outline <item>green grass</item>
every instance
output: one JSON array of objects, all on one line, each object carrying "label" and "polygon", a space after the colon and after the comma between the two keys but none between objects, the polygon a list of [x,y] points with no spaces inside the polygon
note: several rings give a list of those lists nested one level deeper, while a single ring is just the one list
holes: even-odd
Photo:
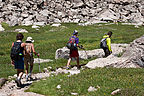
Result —
[{"label": "green grass", "polygon": [[[7,76],[15,74],[15,70],[14,69],[10,64],[10,51],[12,42],[14,42],[17,33],[14,33],[13,31],[18,28],[23,28],[29,31],[29,33],[24,33],[24,37],[25,36],[23,41],[25,41],[27,36],[32,36],[35,41],[34,43],[35,47],[35,50],[40,53],[40,58],[47,59],[51,59],[55,61],[54,62],[48,63],[43,63],[41,64],[41,68],[47,67],[47,65],[51,66],[54,68],[58,67],[65,66],[67,61],[62,59],[60,60],[54,60],[55,55],[56,49],[60,48],[66,45],[68,39],[71,35],[75,29],[79,31],[79,35],[80,43],[81,44],[85,47],[86,50],[90,50],[92,49],[99,48],[99,43],[104,33],[108,33],[106,32],[111,31],[113,32],[112,39],[112,43],[129,43],[135,39],[143,35],[144,33],[144,28],[142,27],[138,28],[138,29],[133,26],[129,25],[120,25],[122,24],[117,25],[111,24],[113,25],[106,25],[102,24],[100,27],[99,24],[98,24],[87,26],[78,26],[77,24],[69,23],[62,24],[60,27],[52,27],[49,25],[48,25],[44,27],[40,27],[40,30],[36,30],[31,28],[31,26],[19,26],[9,27],[6,23],[2,23],[3,27],[7,30],[4,32],[0,32],[0,66],[1,64],[0,71],[0,77],[7,77]],[[38,64],[35,64],[34,72],[38,72]],[[63,62],[60,64],[58,63]]]},{"label": "green grass", "polygon": [[[36,82],[32,84],[32,86],[26,91],[30,91],[48,96],[71,96],[71,92],[80,94],[78,95],[81,96],[110,96],[111,92],[117,89],[121,89],[123,90],[116,95],[119,96],[143,96],[144,92],[143,88],[144,86],[144,78],[143,76],[144,70],[140,69],[124,69],[106,68],[97,68],[93,70],[88,69],[81,71],[81,73],[77,75],[74,75],[70,77],[67,76],[68,74],[55,76],[50,76],[52,77],[47,78],[47,80],[41,80],[40,82]],[[101,87],[96,91],[92,92],[88,92],[88,88],[91,86],[92,86],[96,88],[97,86]],[[57,85],[61,85],[61,89],[56,89]]]},{"label": "green grass", "polygon": [[[68,60],[64,59],[55,60],[55,53],[58,48],[61,48],[66,45],[68,39],[71,35],[75,29],[79,32],[80,45],[82,44],[85,48],[86,50],[90,50],[94,49],[99,48],[99,44],[101,39],[103,35],[109,31],[113,31],[112,39],[112,43],[129,43],[133,41],[135,39],[143,35],[144,33],[144,27],[142,27],[138,28],[138,29],[131,25],[123,25],[119,24],[117,25],[113,24],[111,25],[107,25],[101,24],[101,26],[98,24],[91,25],[87,26],[78,26],[77,24],[69,23],[62,24],[60,27],[52,27],[49,25],[42,27],[41,26],[39,30],[32,29],[31,26],[18,26],[10,27],[5,23],[2,24],[6,31],[4,32],[0,32],[0,77],[5,77],[6,79],[9,75],[13,75],[17,73],[16,72],[13,66],[11,66],[10,61],[10,51],[12,42],[14,42],[17,33],[12,32],[18,28],[23,28],[29,31],[29,33],[24,33],[25,37],[23,41],[25,41],[27,36],[31,36],[35,40],[34,44],[35,46],[35,50],[40,53],[40,58],[46,59],[50,59],[54,60],[53,62],[45,63],[41,63],[41,69],[50,66],[55,70],[57,68],[62,67],[66,65],[67,61]],[[63,75],[54,76],[49,78],[48,77],[46,81],[41,80],[40,82],[32,84],[32,85],[28,91],[32,91],[37,93],[44,94],[48,96],[69,96],[71,92],[75,92],[82,96],[105,96],[103,95],[109,96],[112,91],[118,88],[122,89],[121,93],[118,95],[123,96],[142,96],[144,93],[144,91],[142,90],[144,86],[143,81],[144,81],[143,74],[144,73],[143,69],[122,69],[108,68],[110,69],[104,68],[98,68],[94,70],[89,70],[89,69],[82,71],[81,74],[75,75],[71,77],[67,77],[67,74]],[[101,88],[97,90],[99,91],[87,93],[88,86],[92,86],[96,87],[97,85]],[[33,72],[36,73],[38,72],[38,64],[36,64],[35,63]],[[80,60],[80,64],[86,64],[90,59],[88,60]],[[62,87],[59,91],[56,87],[59,83]],[[76,65],[76,63],[72,61],[72,65]],[[118,55],[120,56],[124,53],[122,53]]]}]

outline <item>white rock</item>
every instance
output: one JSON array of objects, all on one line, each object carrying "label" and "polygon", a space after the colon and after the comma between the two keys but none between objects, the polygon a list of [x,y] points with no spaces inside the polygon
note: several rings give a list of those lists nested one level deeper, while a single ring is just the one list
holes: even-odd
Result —
[{"label": "white rock", "polygon": [[115,90],[110,94],[113,95],[114,95],[121,91],[121,89],[117,89]]},{"label": "white rock", "polygon": [[29,32],[25,29],[15,29],[15,32],[26,33],[27,33]]},{"label": "white rock", "polygon": [[71,93],[71,95],[78,95],[78,93]]},{"label": "white rock", "polygon": [[61,85],[57,85],[57,87],[55,88],[60,89],[61,87]]},{"label": "white rock", "polygon": [[38,58],[34,58],[34,63],[39,63],[50,62],[54,60],[48,59],[44,59]]},{"label": "white rock", "polygon": [[62,24],[53,24],[50,26],[54,27],[58,27]]},{"label": "white rock", "polygon": [[34,22],[33,25],[45,26],[47,24],[44,22]]},{"label": "white rock", "polygon": [[41,28],[39,26],[33,25],[32,28]]},{"label": "white rock", "polygon": [[0,31],[4,31],[5,30],[0,23]]},{"label": "white rock", "polygon": [[96,91],[98,90],[94,87],[91,86],[88,88],[88,92]]}]

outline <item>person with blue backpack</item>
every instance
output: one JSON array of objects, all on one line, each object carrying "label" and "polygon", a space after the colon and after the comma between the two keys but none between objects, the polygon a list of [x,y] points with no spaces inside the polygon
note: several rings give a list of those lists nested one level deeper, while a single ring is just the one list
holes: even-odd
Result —
[{"label": "person with blue backpack", "polygon": [[69,58],[68,60],[66,69],[69,69],[70,63],[72,59],[72,58],[76,58],[77,64],[77,68],[80,68],[79,63],[79,59],[78,46],[79,48],[81,47],[77,44],[79,44],[78,31],[76,30],[74,30],[73,35],[69,38],[69,42],[67,44],[67,48],[70,49],[70,53]]},{"label": "person with blue backpack", "polygon": [[10,57],[11,57],[11,62],[14,66],[17,71],[17,77],[15,81],[16,82],[18,87],[22,86],[21,85],[21,80],[24,70],[24,57],[23,52],[25,48],[25,43],[22,42],[22,40],[24,37],[22,33],[18,33],[16,36],[16,42],[13,42],[12,45]]},{"label": "person with blue backpack", "polygon": [[112,52],[111,45],[111,40],[112,32],[110,30],[105,36],[104,34],[102,41],[101,39],[100,47],[104,50],[105,56],[105,57],[109,56]]}]

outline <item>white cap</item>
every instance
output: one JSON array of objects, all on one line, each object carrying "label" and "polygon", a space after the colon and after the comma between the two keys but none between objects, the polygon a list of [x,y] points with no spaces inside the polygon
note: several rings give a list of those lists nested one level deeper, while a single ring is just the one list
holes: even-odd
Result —
[{"label": "white cap", "polygon": [[27,37],[27,40],[26,41],[34,42],[35,41],[31,38],[33,37]]}]

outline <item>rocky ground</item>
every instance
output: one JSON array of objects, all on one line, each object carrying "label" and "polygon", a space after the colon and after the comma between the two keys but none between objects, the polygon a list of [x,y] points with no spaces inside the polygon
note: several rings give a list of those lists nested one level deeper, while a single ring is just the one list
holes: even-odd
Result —
[{"label": "rocky ground", "polygon": [[116,22],[126,22],[137,23],[141,25],[143,25],[144,19],[144,1],[142,0],[17,0],[0,0],[0,24],[1,22],[5,22],[7,23],[11,26],[20,25],[42,25],[55,23],[70,22],[78,23],[83,22],[98,23],[103,23],[111,21]]}]

